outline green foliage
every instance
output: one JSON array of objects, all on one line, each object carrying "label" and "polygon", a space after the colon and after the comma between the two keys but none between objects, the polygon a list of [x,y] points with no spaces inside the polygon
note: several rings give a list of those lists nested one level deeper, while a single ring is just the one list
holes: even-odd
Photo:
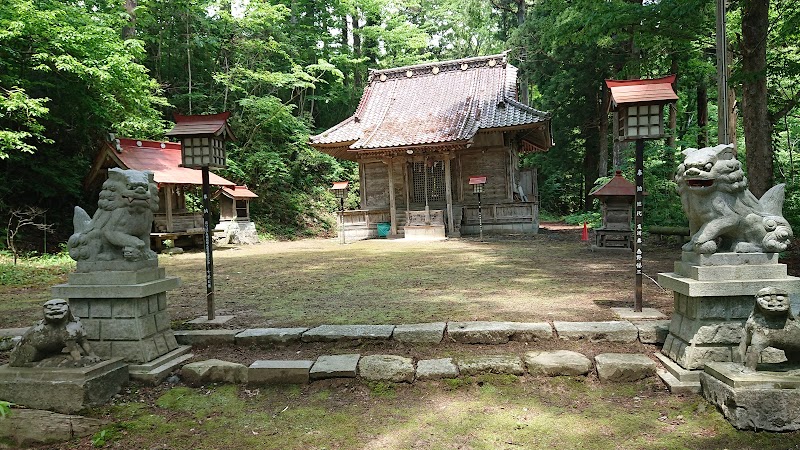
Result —
[{"label": "green foliage", "polygon": [[13,405],[13,403],[6,401],[0,401],[0,419],[3,419],[7,417],[11,414],[11,408]]},{"label": "green foliage", "polygon": [[114,431],[108,428],[104,428],[99,431],[92,436],[91,441],[93,447],[97,448],[101,447],[105,447],[106,443],[112,439],[114,435]]},{"label": "green foliage", "polygon": [[7,286],[25,287],[30,286],[56,284],[65,278],[67,274],[75,269],[75,263],[65,252],[55,255],[28,256],[21,258],[15,266],[13,262],[13,255],[5,251],[0,253],[0,284]]},{"label": "green foliage", "polygon": [[571,214],[564,217],[563,219],[565,223],[573,225],[582,225],[586,222],[588,227],[593,228],[599,228],[602,224],[602,217],[600,212],[596,211],[590,211],[586,212],[580,212]]}]

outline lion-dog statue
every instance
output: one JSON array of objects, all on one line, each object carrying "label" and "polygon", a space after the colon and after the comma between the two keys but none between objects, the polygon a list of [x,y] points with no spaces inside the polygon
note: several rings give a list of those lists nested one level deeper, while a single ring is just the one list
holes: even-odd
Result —
[{"label": "lion-dog statue", "polygon": [[157,259],[156,254],[150,248],[150,235],[153,219],[153,213],[158,210],[158,189],[151,172],[111,168],[108,172],[108,179],[104,182],[99,197],[98,208],[92,218],[80,207],[76,205],[73,220],[75,232],[69,239],[68,246],[70,256],[77,261],[115,261],[119,260],[136,261]]},{"label": "lion-dog statue", "polygon": [[739,356],[747,368],[755,370],[763,350],[769,347],[783,350],[787,359],[791,363],[800,363],[800,320],[791,313],[788,292],[772,287],[762,288],[756,295],[754,309],[745,324],[739,350]]},{"label": "lion-dog statue", "polygon": [[753,252],[780,252],[786,249],[793,235],[790,225],[782,215],[785,184],[775,186],[758,199],[747,189],[748,183],[732,145],[725,144],[701,149],[689,148],[683,152],[685,159],[678,167],[675,177],[683,208],[688,217],[691,239],[682,247],[683,251],[710,254],[718,252],[748,253]]},{"label": "lion-dog statue", "polygon": [[[67,301],[63,299],[53,299],[46,302],[43,306],[43,319],[27,330],[12,351],[9,358],[9,366],[19,367],[42,366],[80,366],[99,362],[100,358],[93,353],[86,338],[86,334],[79,320],[72,314]],[[62,355],[66,348],[68,355]]]}]

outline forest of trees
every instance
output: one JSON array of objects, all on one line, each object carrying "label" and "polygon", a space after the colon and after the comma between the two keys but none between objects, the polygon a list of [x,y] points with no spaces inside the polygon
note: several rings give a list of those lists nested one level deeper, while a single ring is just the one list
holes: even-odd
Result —
[{"label": "forest of trees", "polygon": [[[631,178],[633,149],[613,144],[603,80],[677,74],[678,102],[664,121],[673,125],[668,139],[649,142],[646,149],[646,223],[681,224],[685,221],[671,179],[682,149],[717,144],[717,94],[715,40],[715,0],[42,0],[3,0],[0,11],[0,219],[29,206],[44,208],[61,237],[70,234],[73,205],[93,208],[91,194],[83,191],[82,181],[101,142],[111,132],[124,137],[162,139],[174,114],[232,112],[230,121],[238,140],[229,145],[229,167],[220,174],[255,191],[260,197],[250,210],[261,230],[277,236],[300,236],[325,232],[335,202],[328,190],[331,180],[358,180],[354,164],[338,161],[307,146],[308,138],[348,117],[355,110],[367,79],[368,70],[509,51],[511,62],[520,68],[520,96],[538,109],[552,112],[555,147],[546,153],[525,156],[522,165],[539,167],[541,209],[560,216],[594,208],[586,194],[618,167]],[[758,195],[774,183],[787,182],[786,217],[797,227],[800,217],[800,189],[795,181],[795,149],[800,133],[800,4],[793,0],[731,0],[727,11],[732,107],[740,159],[746,163],[753,190]]]}]

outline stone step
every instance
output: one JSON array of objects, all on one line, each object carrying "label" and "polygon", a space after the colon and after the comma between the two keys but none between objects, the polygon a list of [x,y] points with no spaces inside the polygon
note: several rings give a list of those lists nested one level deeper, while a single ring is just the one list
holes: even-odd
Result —
[{"label": "stone step", "polygon": [[701,370],[686,370],[668,357],[659,352],[654,355],[664,368],[657,371],[657,374],[667,386],[673,394],[697,393],[701,392],[700,377]]},{"label": "stone step", "polygon": [[153,360],[143,364],[129,365],[130,379],[153,385],[157,384],[164,380],[168,375],[191,359],[194,355],[190,352],[191,346],[181,346],[174,350]]}]

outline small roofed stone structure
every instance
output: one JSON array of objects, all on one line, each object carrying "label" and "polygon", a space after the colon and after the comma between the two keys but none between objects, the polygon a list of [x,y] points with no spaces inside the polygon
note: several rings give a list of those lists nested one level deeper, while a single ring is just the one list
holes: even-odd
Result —
[{"label": "small roofed stone structure", "polygon": [[635,199],[635,185],[623,177],[621,171],[616,171],[615,176],[607,183],[589,194],[600,199],[602,210],[602,226],[595,230],[595,240],[592,249],[618,249],[633,250],[631,222],[632,218],[631,210]]},{"label": "small roofed stone structure", "polygon": [[348,240],[376,236],[378,222],[391,223],[390,235],[409,235],[410,229],[428,231],[440,229],[448,236],[478,233],[478,200],[468,183],[470,175],[486,175],[487,181],[482,195],[484,231],[538,232],[538,198],[535,169],[519,170],[519,153],[547,151],[552,145],[550,115],[517,101],[517,69],[509,63],[505,53],[494,55],[372,71],[359,106],[351,117],[309,140],[312,146],[334,157],[359,162],[361,210],[343,212]]},{"label": "small roofed stone structure", "polygon": [[252,199],[258,198],[258,196],[247,188],[247,186],[238,186],[230,187],[224,186],[213,195],[218,200],[220,209],[220,223],[215,227],[215,231],[220,231],[224,233],[226,243],[237,244],[253,244],[259,242],[258,237],[254,223],[250,220],[249,209],[249,204]]}]

